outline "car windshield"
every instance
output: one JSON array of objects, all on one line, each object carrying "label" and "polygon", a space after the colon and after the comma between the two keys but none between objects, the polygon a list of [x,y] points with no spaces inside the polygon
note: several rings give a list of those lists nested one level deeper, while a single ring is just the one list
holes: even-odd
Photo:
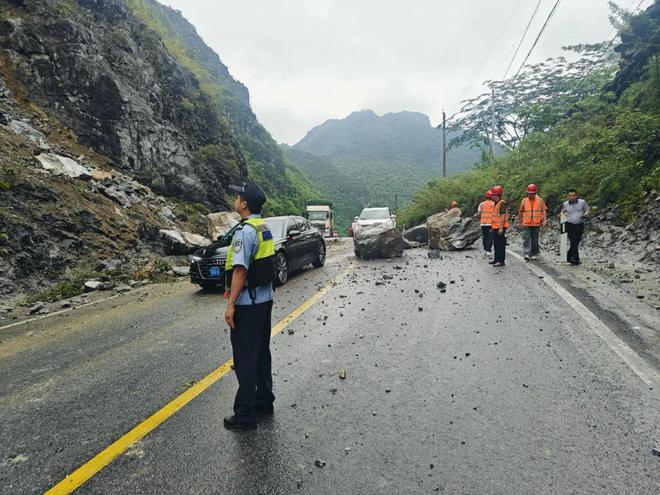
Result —
[{"label": "car windshield", "polygon": [[327,220],[328,212],[324,211],[311,211],[309,212],[308,213],[308,219],[311,221]]},{"label": "car windshield", "polygon": [[285,218],[266,218],[265,222],[268,226],[272,234],[275,241],[279,240],[284,238],[284,232],[287,219]]},{"label": "car windshield", "polygon": [[380,219],[385,220],[390,218],[389,212],[387,208],[374,208],[370,209],[364,209],[360,215],[359,219],[364,220],[375,220]]}]

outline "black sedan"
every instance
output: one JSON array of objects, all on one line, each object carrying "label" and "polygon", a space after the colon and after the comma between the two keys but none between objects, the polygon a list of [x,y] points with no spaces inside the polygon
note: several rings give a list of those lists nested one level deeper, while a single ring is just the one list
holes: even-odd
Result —
[{"label": "black sedan", "polygon": [[[283,285],[288,280],[289,274],[310,264],[316,267],[322,267],[325,261],[326,247],[322,234],[303,217],[295,216],[279,216],[264,219],[273,234],[276,255],[275,266],[275,285]],[[237,225],[209,246],[200,249],[193,254],[189,272],[191,281],[205,288],[224,287],[224,269],[230,242]]]}]

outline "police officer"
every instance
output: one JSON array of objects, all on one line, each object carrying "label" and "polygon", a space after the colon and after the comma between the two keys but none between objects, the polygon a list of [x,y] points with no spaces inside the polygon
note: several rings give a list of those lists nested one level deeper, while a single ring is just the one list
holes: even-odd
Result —
[{"label": "police officer", "polygon": [[257,427],[256,416],[273,414],[274,395],[272,389],[271,356],[269,347],[271,332],[271,319],[274,270],[274,246],[272,234],[261,216],[262,206],[267,201],[263,192],[255,183],[247,183],[242,186],[230,186],[230,190],[237,193],[234,205],[235,211],[240,214],[242,220],[232,239],[225,268],[226,277],[225,286],[228,291],[228,299],[225,319],[230,329],[234,368],[239,384],[234,403],[234,414],[224,418],[224,426],[228,429],[249,430]]}]

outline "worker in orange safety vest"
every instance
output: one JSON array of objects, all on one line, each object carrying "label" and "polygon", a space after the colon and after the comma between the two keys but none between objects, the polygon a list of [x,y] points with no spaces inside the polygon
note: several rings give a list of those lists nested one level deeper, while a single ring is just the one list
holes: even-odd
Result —
[{"label": "worker in orange safety vest", "polygon": [[482,238],[484,251],[487,256],[491,255],[493,240],[491,228],[492,222],[492,218],[495,204],[491,198],[491,191],[489,190],[485,192],[486,199],[478,204],[477,213],[473,216],[478,219],[479,217],[482,234]]},{"label": "worker in orange safety vest", "polygon": [[509,227],[508,210],[508,204],[503,198],[504,190],[502,186],[496,185],[491,188],[491,198],[495,205],[494,206],[491,224],[491,232],[493,237],[494,257],[490,264],[497,267],[501,267],[505,266],[506,248],[506,231]]},{"label": "worker in orange safety vest", "polygon": [[539,253],[539,234],[541,227],[547,226],[547,207],[543,199],[537,195],[538,189],[534,183],[527,186],[527,196],[521,201],[517,223],[522,226],[523,242],[523,253],[526,261],[532,260],[536,260]]}]

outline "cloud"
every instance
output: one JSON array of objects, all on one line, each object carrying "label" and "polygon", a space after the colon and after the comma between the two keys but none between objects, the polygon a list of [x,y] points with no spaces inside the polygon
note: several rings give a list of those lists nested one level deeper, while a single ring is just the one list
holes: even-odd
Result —
[{"label": "cloud", "polygon": [[[379,113],[406,110],[425,112],[436,123],[444,107],[449,112],[457,109],[460,98],[471,85],[470,97],[480,93],[483,80],[501,77],[535,5],[535,0],[409,0],[405,2],[374,0],[282,0],[275,2],[264,0],[161,0],[180,10],[227,65],[234,76],[246,84],[250,91],[253,108],[260,120],[278,141],[295,143],[312,127],[329,118],[341,117],[359,109],[370,108]],[[610,33],[607,0],[581,0],[562,3],[529,62],[537,61],[561,53],[561,47],[569,44],[603,41]],[[476,68],[512,11],[512,20],[479,74],[475,77]],[[551,2],[543,2],[523,52],[527,50],[551,6]]]}]

